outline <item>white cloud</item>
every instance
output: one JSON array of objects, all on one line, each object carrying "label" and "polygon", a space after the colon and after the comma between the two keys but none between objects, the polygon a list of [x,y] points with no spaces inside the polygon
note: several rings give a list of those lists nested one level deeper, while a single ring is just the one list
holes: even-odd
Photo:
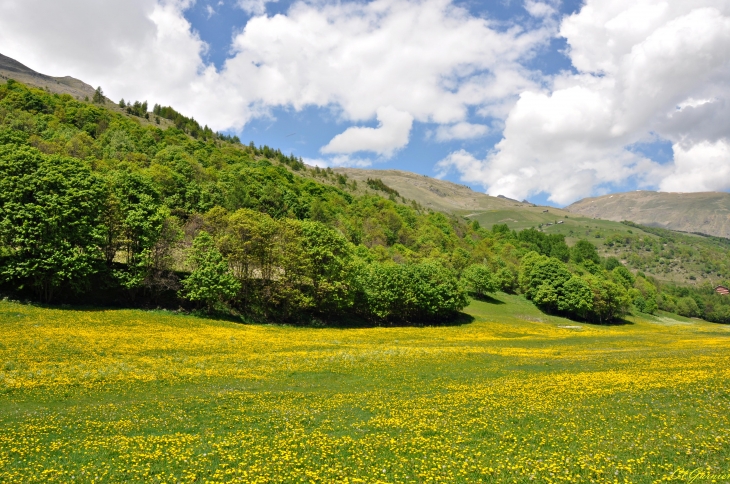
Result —
[{"label": "white cloud", "polygon": [[95,0],[71,0],[63,2],[49,2],[42,0],[2,0],[0,4],[0,52],[16,59],[41,72],[57,76],[70,75],[96,86],[101,84],[108,96],[115,98],[140,99],[178,106],[198,116],[196,93],[206,89],[205,80],[215,78],[213,69],[204,65],[200,57],[208,48],[191,29],[190,25],[182,15],[183,10],[191,5],[189,1],[130,0],[126,2],[99,2]]},{"label": "white cloud", "polygon": [[686,192],[691,191],[716,191],[727,190],[730,185],[730,144],[726,139],[714,142],[704,141],[685,147],[681,143],[674,145],[674,164],[671,171],[661,182],[660,191]]},{"label": "white cloud", "polygon": [[461,140],[471,139],[481,137],[490,132],[490,127],[482,124],[474,124],[466,122],[461,122],[450,125],[445,125],[439,126],[436,130],[436,140],[440,141]]},{"label": "white cloud", "polygon": [[371,159],[367,158],[352,157],[349,155],[335,155],[337,156],[332,156],[326,159],[320,158],[313,159],[311,158],[304,158],[304,163],[312,166],[327,167],[347,167],[366,168],[372,166],[373,162]]},{"label": "white cloud", "polygon": [[[485,159],[479,160],[458,152],[439,163],[440,170],[457,169],[467,181],[483,183],[489,193],[521,198],[542,192],[548,193],[553,202],[564,204],[592,193],[600,186],[621,185],[634,176],[640,185],[676,189],[682,176],[689,177],[684,190],[730,189],[730,179],[721,173],[711,182],[705,160],[713,160],[713,165],[729,166],[727,137],[730,132],[730,114],[726,108],[730,92],[730,2],[710,0],[682,1],[638,0],[619,0],[608,2],[589,0],[579,12],[564,19],[559,30],[570,46],[569,55],[578,74],[564,73],[555,77],[550,90],[528,90],[523,92],[506,119],[503,138]],[[676,158],[669,167],[662,167],[628,150],[634,143],[654,140],[657,136],[672,142]]]},{"label": "white cloud", "polygon": [[238,0],[237,5],[240,8],[252,15],[264,15],[266,12],[266,5],[269,3],[275,3],[279,0]]},{"label": "white cloud", "polygon": [[534,17],[547,17],[555,15],[558,12],[554,5],[546,2],[541,2],[533,0],[526,0],[524,6],[527,11]]},{"label": "white cloud", "polygon": [[[71,75],[103,88],[112,98],[141,99],[172,105],[217,129],[240,129],[254,117],[269,115],[275,106],[299,110],[312,105],[334,110],[344,122],[356,123],[375,119],[379,110],[387,106],[410,116],[416,121],[459,126],[467,122],[472,108],[481,116],[504,118],[521,91],[537,88],[538,79],[521,64],[554,35],[557,26],[549,16],[548,4],[529,3],[532,13],[543,16],[529,28],[493,22],[473,15],[448,0],[376,0],[369,2],[295,2],[284,15],[265,16],[266,0],[239,0],[237,5],[255,15],[233,38],[230,57],[220,71],[202,61],[208,46],[199,38],[183,15],[195,0],[130,0],[125,2],[18,0],[0,0],[0,52],[54,75]],[[357,148],[387,155],[400,146],[405,136],[402,129],[384,142],[388,124],[374,133],[357,127],[328,144],[329,149],[352,149],[341,143],[358,140]]]},{"label": "white cloud", "polygon": [[326,154],[333,153],[347,154],[362,151],[372,151],[387,158],[392,156],[395,151],[407,145],[413,120],[413,116],[406,112],[399,111],[391,106],[378,108],[376,112],[379,123],[378,128],[362,127],[350,127],[344,132],[335,136],[326,146],[322,147],[321,152]]}]

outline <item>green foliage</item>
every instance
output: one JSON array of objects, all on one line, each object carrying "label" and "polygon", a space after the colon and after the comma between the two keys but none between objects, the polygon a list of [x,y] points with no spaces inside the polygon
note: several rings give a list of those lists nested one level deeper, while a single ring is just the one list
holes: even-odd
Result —
[{"label": "green foliage", "polygon": [[209,311],[227,308],[228,303],[235,297],[240,289],[240,284],[230,272],[228,264],[216,247],[212,238],[208,233],[203,231],[195,239],[192,247],[188,252],[187,262],[192,267],[192,271],[182,282],[183,288],[180,295],[190,300],[204,303]]},{"label": "green foliage", "polygon": [[507,267],[503,267],[498,270],[494,277],[496,283],[499,290],[508,293],[513,293],[517,290],[517,286],[518,280],[516,273]]},{"label": "green foliage", "polygon": [[604,278],[591,275],[586,275],[584,278],[590,287],[593,294],[593,307],[589,317],[600,323],[612,321],[624,315],[628,312],[630,303],[631,303],[628,293],[622,286]]},{"label": "green foliage", "polygon": [[570,252],[563,235],[559,234],[552,234],[548,235],[535,229],[530,228],[520,231],[517,235],[517,239],[525,244],[532,250],[542,255],[553,257],[564,262],[568,261],[570,256]]},{"label": "green foliage", "polygon": [[658,308],[657,299],[657,291],[654,285],[647,281],[643,274],[637,274],[634,283],[633,303],[639,311],[650,314],[652,314],[656,312]]},{"label": "green foliage", "polygon": [[[600,323],[614,320],[627,313],[631,301],[625,287],[605,278],[602,274],[596,275],[589,273],[582,276],[571,274],[566,265],[557,259],[531,252],[522,259],[520,278],[520,284],[525,295],[537,305],[548,311],[557,312],[584,319],[593,320]],[[590,259],[585,261],[593,264]]]},{"label": "green foliage", "polygon": [[[238,138],[217,133],[169,107],[155,106],[152,113],[175,124],[146,123],[147,102],[119,103],[131,117],[105,108],[101,88],[93,103],[83,103],[68,95],[55,95],[11,81],[0,85],[0,213],[2,280],[5,288],[33,287],[43,299],[88,289],[92,279],[122,295],[116,301],[177,291],[177,274],[194,268],[182,265],[181,240],[188,244],[204,229],[238,284],[236,294],[204,295],[200,280],[224,273],[215,251],[209,251],[212,272],[203,272],[204,263],[187,283],[188,296],[209,307],[225,304],[258,319],[295,322],[332,321],[354,313],[379,324],[430,321],[451,317],[466,301],[462,284],[478,295],[497,290],[523,293],[543,309],[598,322],[621,316],[631,302],[639,311],[654,312],[657,308],[697,315],[719,322],[730,322],[730,303],[710,290],[679,288],[634,276],[613,256],[602,261],[592,243],[581,239],[570,249],[563,236],[535,230],[512,231],[506,224],[495,224],[490,231],[462,218],[426,210],[417,203],[397,203],[398,193],[378,179],[368,179],[367,186],[385,195],[354,196],[355,183],[329,169],[307,169],[301,159],[266,146],[241,145]],[[723,240],[694,237],[691,245],[680,235],[652,228],[650,232],[606,236],[607,247],[629,247],[628,268],[676,266],[678,259],[701,263],[700,279],[726,270]]]},{"label": "green foliage", "polygon": [[596,247],[591,243],[586,240],[581,239],[570,249],[570,260],[578,264],[585,264],[586,261],[590,261],[596,264],[600,264],[600,259]]},{"label": "green foliage", "polygon": [[103,104],[107,101],[105,101],[105,97],[103,91],[101,87],[97,87],[97,88],[94,93],[92,101],[95,103],[99,104]]},{"label": "green foliage", "polygon": [[492,293],[500,289],[499,281],[488,267],[482,264],[473,264],[466,269],[462,275],[462,279],[468,291],[482,297],[488,293]]},{"label": "green foliage", "polygon": [[604,262],[604,266],[607,271],[612,271],[616,268],[622,265],[620,261],[615,257],[611,256],[606,258]]},{"label": "green foliage", "polygon": [[359,280],[364,292],[364,312],[379,320],[395,323],[409,323],[422,324],[426,322],[436,321],[451,317],[468,304],[468,298],[454,274],[440,264],[433,262],[399,265],[391,263],[377,263],[366,266]]},{"label": "green foliage", "polygon": [[397,191],[389,187],[380,179],[372,179],[368,178],[366,182],[368,186],[374,190],[381,191],[393,196],[398,197],[401,195]]},{"label": "green foliage", "polygon": [[611,272],[611,274],[613,281],[623,286],[627,290],[633,287],[635,283],[635,278],[628,269],[623,266],[616,266]]},{"label": "green foliage", "polygon": [[100,255],[99,247],[102,240],[100,221],[105,192],[103,181],[83,163],[76,159],[57,156],[46,156],[31,148],[8,145],[0,147],[0,240],[9,253],[2,261],[0,272],[4,278],[22,284],[30,282],[43,300],[50,301],[58,288],[64,284],[76,290],[83,289],[94,272]]}]

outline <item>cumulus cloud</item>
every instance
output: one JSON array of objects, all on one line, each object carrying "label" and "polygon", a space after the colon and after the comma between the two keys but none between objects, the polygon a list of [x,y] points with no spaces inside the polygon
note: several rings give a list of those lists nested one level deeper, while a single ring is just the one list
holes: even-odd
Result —
[{"label": "cumulus cloud", "polygon": [[481,137],[490,132],[490,126],[479,124],[474,124],[467,122],[460,122],[450,125],[439,126],[436,131],[436,139],[439,141],[462,140],[477,138]]},{"label": "cumulus cloud", "polygon": [[377,109],[377,117],[379,124],[378,128],[362,127],[350,127],[344,132],[336,136],[325,146],[321,149],[321,153],[343,153],[347,154],[362,151],[371,151],[386,157],[391,157],[395,151],[407,145],[413,120],[413,116],[406,112],[399,111],[390,106]]},{"label": "cumulus cloud", "polygon": [[197,115],[196,94],[211,87],[205,80],[215,78],[214,68],[203,65],[201,58],[208,46],[194,33],[182,13],[192,2],[177,0],[131,0],[123,2],[99,2],[95,0],[71,0],[63,2],[48,2],[41,0],[3,0],[0,4],[0,52],[16,59],[41,72],[57,76],[70,75],[96,85],[101,85],[111,98],[147,99],[188,109]]},{"label": "cumulus cloud", "polygon": [[[332,109],[342,121],[350,123],[373,121],[384,107],[408,114],[414,121],[460,126],[467,121],[472,107],[485,117],[504,117],[520,91],[537,88],[535,75],[523,67],[523,62],[554,35],[557,24],[544,16],[547,11],[538,1],[530,4],[534,14],[543,16],[528,28],[496,22],[475,16],[448,0],[376,0],[369,2],[295,2],[284,15],[265,16],[266,0],[240,0],[237,5],[255,15],[233,38],[230,57],[219,71],[202,60],[208,46],[199,38],[183,15],[194,0],[130,0],[126,2],[15,0],[1,0],[0,5],[0,51],[54,75],[69,74],[103,87],[111,97],[140,98],[171,105],[210,124],[215,129],[240,129],[254,117],[271,115],[272,107],[300,109],[310,106]],[[402,145],[403,128],[383,144],[391,125],[384,124],[374,132],[359,127],[347,131],[327,145],[327,150],[348,149],[343,142],[356,143],[357,148],[387,155]],[[453,133],[465,133],[460,127]]]},{"label": "cumulus cloud", "polygon": [[335,155],[327,159],[317,158],[304,158],[304,163],[313,166],[318,166],[323,168],[328,167],[349,167],[364,168],[372,166],[373,162],[370,158],[365,158],[353,157],[349,155]]},{"label": "cumulus cloud", "polygon": [[[455,153],[440,162],[440,170],[456,169],[467,181],[483,183],[490,193],[522,198],[544,191],[554,203],[564,204],[593,193],[597,187],[623,184],[633,177],[640,186],[676,189],[682,176],[690,177],[683,190],[730,189],[730,179],[721,173],[712,181],[706,164],[711,161],[714,168],[730,164],[727,140],[730,116],[725,108],[730,91],[730,2],[707,0],[689,2],[673,1],[630,0],[606,2],[589,0],[579,12],[563,20],[559,31],[569,44],[569,55],[577,74],[564,73],[555,77],[549,90],[528,90],[522,93],[507,116],[503,138],[485,159],[479,160],[464,153]],[[657,138],[672,141],[675,156],[670,166],[662,166],[632,152],[629,146]]]},{"label": "cumulus cloud", "polygon": [[275,3],[279,0],[238,0],[237,5],[240,8],[252,15],[262,15],[266,13],[266,5],[269,3]]},{"label": "cumulus cloud", "polygon": [[670,172],[662,180],[660,186],[661,191],[685,192],[692,191],[716,191],[727,190],[730,185],[730,143],[724,139],[713,142],[709,141],[702,141],[685,147],[681,143],[674,146],[674,163]]}]

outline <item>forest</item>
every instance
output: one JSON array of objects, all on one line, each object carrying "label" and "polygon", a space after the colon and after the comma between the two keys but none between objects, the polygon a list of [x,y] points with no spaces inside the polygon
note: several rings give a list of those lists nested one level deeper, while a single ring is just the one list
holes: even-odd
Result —
[{"label": "forest", "polygon": [[[353,320],[375,325],[438,324],[454,320],[472,298],[488,299],[493,292],[520,293],[546,312],[599,323],[613,322],[634,310],[649,313],[663,310],[730,323],[730,305],[709,287],[674,287],[628,269],[615,257],[601,258],[591,243],[582,239],[569,248],[563,237],[531,229],[516,232],[499,223],[488,229],[466,219],[430,210],[403,198],[380,180],[368,180],[366,193],[344,175],[304,165],[301,159],[266,146],[242,145],[236,137],[221,135],[170,108],[155,105],[152,116],[173,120],[174,125],[165,129],[147,115],[147,103],[134,102],[124,115],[105,107],[103,96],[90,103],[32,88],[11,80],[0,86],[0,289],[4,294],[51,304],[103,305],[180,308],[239,317],[247,320],[335,326]],[[618,244],[644,249],[648,241],[640,239],[608,241]]]}]

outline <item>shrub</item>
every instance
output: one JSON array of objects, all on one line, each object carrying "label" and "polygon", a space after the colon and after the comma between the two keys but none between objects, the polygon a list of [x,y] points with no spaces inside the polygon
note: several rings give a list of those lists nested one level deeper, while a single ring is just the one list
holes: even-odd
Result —
[{"label": "shrub", "polygon": [[468,291],[482,297],[486,294],[494,292],[499,289],[499,284],[497,279],[489,268],[482,264],[473,264],[464,270],[462,276],[462,280],[465,286]]},{"label": "shrub", "polygon": [[207,232],[203,231],[195,238],[192,248],[188,252],[188,262],[193,270],[182,282],[181,296],[193,301],[204,303],[209,311],[228,308],[228,303],[235,298],[241,287],[239,283],[229,270],[228,264],[216,247],[212,238]]}]

